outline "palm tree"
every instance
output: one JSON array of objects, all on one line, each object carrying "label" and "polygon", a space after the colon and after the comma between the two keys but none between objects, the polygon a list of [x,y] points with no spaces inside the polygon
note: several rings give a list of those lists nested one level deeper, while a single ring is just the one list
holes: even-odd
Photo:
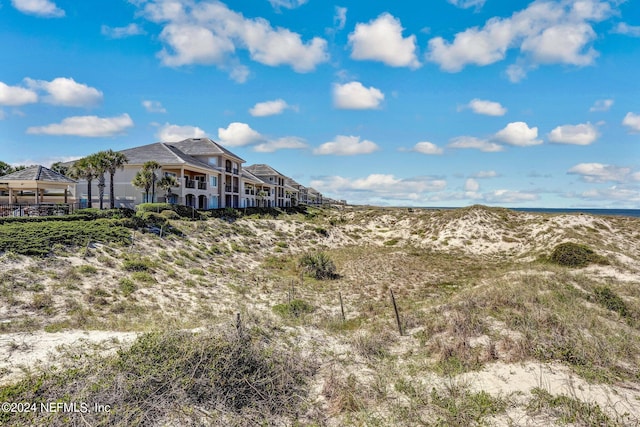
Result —
[{"label": "palm tree", "polygon": [[148,161],[143,164],[143,169],[149,171],[151,174],[151,181],[152,193],[151,201],[153,202],[155,199],[155,187],[157,179],[157,175],[156,175],[155,171],[161,168],[161,166],[158,162],[151,160],[153,161]]},{"label": "palm tree", "polygon": [[109,160],[105,151],[100,152],[96,153],[89,156],[89,160],[93,167],[95,172],[95,174],[98,179],[99,198],[99,202],[100,210],[102,210],[104,206],[104,189],[106,185],[105,182],[105,173],[107,172],[109,164]]},{"label": "palm tree", "polygon": [[0,161],[0,176],[8,175],[9,174],[13,172],[14,172],[14,168],[10,165],[2,161]]},{"label": "palm tree", "polygon": [[97,175],[89,155],[75,162],[69,171],[70,178],[79,179],[85,179],[87,182],[87,187],[88,207],[91,208],[92,206],[92,181]]},{"label": "palm tree", "polygon": [[115,152],[110,149],[103,153],[105,153],[106,158],[108,159],[108,163],[107,170],[110,176],[110,208],[114,210],[115,206],[114,181],[115,174],[118,169],[122,170],[124,166],[128,161],[127,156],[119,152]]},{"label": "palm tree", "polygon": [[171,175],[166,175],[158,181],[158,188],[162,189],[166,191],[166,198],[168,202],[172,193],[171,188],[174,187],[178,187],[179,183],[175,176]]},{"label": "palm tree", "polygon": [[132,185],[145,191],[145,198],[144,203],[148,202],[149,196],[149,191],[152,185],[152,179],[153,172],[147,169],[143,168],[137,172],[132,182]]},{"label": "palm tree", "polygon": [[52,170],[61,174],[62,175],[67,176],[69,172],[69,167],[67,166],[62,165],[62,162],[56,162],[52,164],[51,169]]}]

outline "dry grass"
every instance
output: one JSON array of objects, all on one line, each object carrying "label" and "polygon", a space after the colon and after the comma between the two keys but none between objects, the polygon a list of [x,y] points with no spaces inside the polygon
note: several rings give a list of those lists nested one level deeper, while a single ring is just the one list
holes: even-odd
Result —
[{"label": "dry grass", "polygon": [[[33,258],[8,253],[1,255],[2,332],[79,329],[145,332],[209,327],[227,322],[238,313],[269,336],[272,343],[307,358],[316,358],[321,368],[312,383],[302,423],[336,425],[453,425],[492,423],[495,417],[509,418],[507,406],[516,405],[525,413],[527,402],[508,402],[501,396],[483,393],[455,379],[468,372],[478,372],[497,363],[515,364],[534,361],[567,366],[576,376],[622,390],[640,383],[636,367],[640,365],[640,220],[572,215],[535,215],[482,207],[442,211],[368,208],[322,209],[276,218],[259,217],[239,219],[231,223],[216,219],[197,222],[170,220],[185,236],[135,234],[133,246],[99,244],[77,251],[60,247],[50,258]],[[609,265],[596,264],[578,270],[547,263],[554,247],[566,241],[586,245],[608,260]],[[333,281],[305,273],[300,257],[321,252],[335,267]],[[405,336],[399,337],[389,291],[395,294]],[[552,407],[541,403],[537,409],[558,420]],[[602,408],[606,417],[617,420],[610,408]],[[587,418],[589,407],[575,406]]]}]

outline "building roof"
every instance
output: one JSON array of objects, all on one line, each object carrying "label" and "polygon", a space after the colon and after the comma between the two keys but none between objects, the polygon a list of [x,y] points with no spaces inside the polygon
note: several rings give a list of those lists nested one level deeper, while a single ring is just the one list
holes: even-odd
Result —
[{"label": "building roof", "polygon": [[0,180],[7,181],[31,181],[50,182],[72,184],[76,183],[76,181],[46,167],[39,165],[35,165],[0,177]]},{"label": "building roof", "polygon": [[246,170],[246,168],[242,168],[241,175],[244,179],[252,181],[255,183],[265,185],[274,185],[269,183],[268,183]]},{"label": "building roof", "polygon": [[268,165],[264,164],[256,164],[245,167],[244,169],[248,170],[255,175],[259,177],[262,176],[276,176],[276,175],[280,176],[285,177],[285,176],[273,168]]},{"label": "building roof", "polygon": [[241,164],[246,161],[214,141],[208,138],[191,138],[176,142],[169,143],[183,152],[192,156],[214,156],[224,154],[238,160]]},{"label": "building roof", "polygon": [[299,190],[302,189],[306,189],[306,187],[300,184],[296,181],[291,178],[287,177],[285,177],[285,184],[295,188]]},{"label": "building roof", "polygon": [[128,164],[132,165],[143,164],[148,161],[153,160],[161,164],[172,164],[187,165],[217,171],[214,167],[185,153],[171,144],[165,143],[155,143],[146,145],[123,150],[119,151],[128,158]]}]

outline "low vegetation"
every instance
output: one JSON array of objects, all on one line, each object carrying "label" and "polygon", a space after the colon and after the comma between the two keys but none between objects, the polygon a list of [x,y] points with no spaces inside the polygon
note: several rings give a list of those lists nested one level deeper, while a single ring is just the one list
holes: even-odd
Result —
[{"label": "low vegetation", "polygon": [[[393,426],[438,425],[639,425],[640,379],[640,220],[571,215],[539,215],[477,206],[453,210],[354,207],[299,210],[225,210],[198,213],[164,204],[148,204],[137,211],[69,221],[6,221],[0,227],[22,227],[27,244],[43,251],[20,251],[12,228],[6,249],[0,250],[0,309],[5,314],[0,325],[6,345],[0,345],[1,400],[9,401],[86,401],[111,405],[113,412],[82,414],[2,414],[2,425],[277,425],[312,426],[350,425]],[[87,337],[137,335],[138,339],[46,348],[47,342],[60,342],[79,331],[88,331]],[[83,232],[74,241],[74,230],[55,232],[54,224],[72,224]],[[38,366],[26,357],[47,352],[54,357]],[[91,226],[112,233],[87,242]],[[55,234],[57,240],[37,240]]]},{"label": "low vegetation", "polygon": [[[272,423],[276,420],[293,422],[303,406],[309,383],[315,370],[313,362],[265,344],[261,334],[243,330],[241,326],[238,330],[222,331],[149,333],[138,338],[130,348],[118,351],[116,355],[104,357],[97,353],[79,358],[63,367],[30,376],[13,385],[0,388],[0,400],[4,402],[29,402],[37,405],[38,411],[21,413],[0,412],[0,422],[4,425],[112,425],[117,426],[188,425],[205,423],[211,425],[256,425]],[[77,403],[79,412],[62,415],[39,410],[40,405],[51,402]],[[84,414],[80,409],[80,403],[97,402],[110,407],[100,412],[91,407]]]}]

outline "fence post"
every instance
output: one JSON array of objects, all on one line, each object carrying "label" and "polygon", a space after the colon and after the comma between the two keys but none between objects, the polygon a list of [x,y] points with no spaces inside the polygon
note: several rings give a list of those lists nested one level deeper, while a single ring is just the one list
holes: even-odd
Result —
[{"label": "fence post", "polygon": [[401,337],[403,334],[399,313],[393,291],[391,288],[390,291],[393,306],[395,313],[398,329]]},{"label": "fence post", "polygon": [[343,302],[342,296],[340,291],[339,293],[339,298],[341,310],[342,319],[343,323],[346,321]]}]

